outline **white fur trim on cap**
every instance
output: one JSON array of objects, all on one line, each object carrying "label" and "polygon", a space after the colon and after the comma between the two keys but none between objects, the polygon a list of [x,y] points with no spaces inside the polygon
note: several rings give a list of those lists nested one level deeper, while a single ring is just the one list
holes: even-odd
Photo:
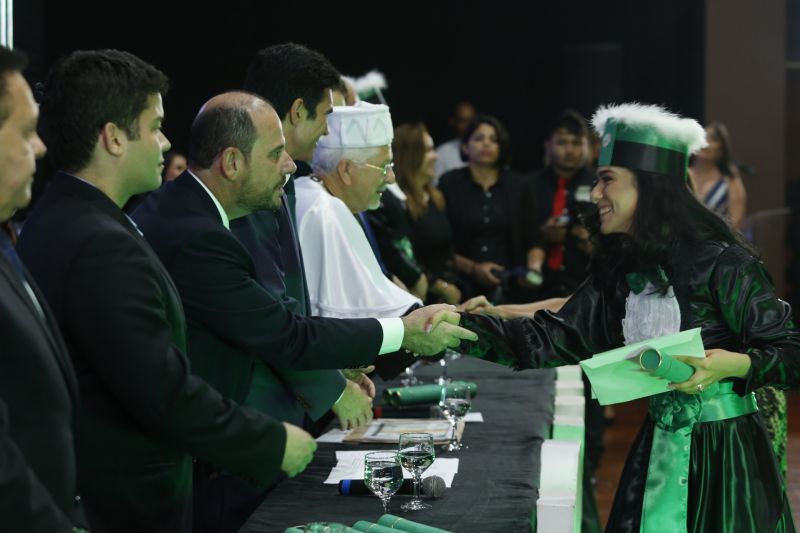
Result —
[{"label": "white fur trim on cap", "polygon": [[695,152],[707,145],[705,130],[696,120],[682,117],[657,105],[648,105],[637,103],[625,103],[625,104],[602,106],[597,110],[592,118],[592,124],[600,137],[604,134],[606,122],[610,119],[614,119],[618,124],[624,124],[630,128],[641,129],[651,128],[657,131],[660,136],[686,146],[690,154]]}]

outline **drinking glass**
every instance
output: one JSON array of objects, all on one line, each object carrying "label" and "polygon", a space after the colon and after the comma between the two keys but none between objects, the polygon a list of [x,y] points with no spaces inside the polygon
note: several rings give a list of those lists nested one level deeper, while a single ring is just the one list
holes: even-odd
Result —
[{"label": "drinking glass", "polygon": [[402,467],[409,471],[413,476],[414,494],[412,500],[402,505],[402,509],[408,511],[427,509],[432,507],[420,499],[421,474],[434,462],[435,455],[433,435],[429,433],[401,433],[399,441],[398,452]]},{"label": "drinking glass", "polygon": [[365,457],[364,479],[365,483],[375,495],[380,498],[383,505],[384,513],[389,513],[389,503],[391,498],[400,487],[403,481],[403,472],[397,452],[387,451],[367,453]]},{"label": "drinking glass", "polygon": [[450,421],[452,428],[452,434],[450,442],[445,449],[448,451],[457,451],[467,447],[457,441],[457,423],[469,412],[471,405],[471,397],[470,390],[467,384],[463,382],[452,382],[442,386],[441,399],[439,404],[445,417]]}]

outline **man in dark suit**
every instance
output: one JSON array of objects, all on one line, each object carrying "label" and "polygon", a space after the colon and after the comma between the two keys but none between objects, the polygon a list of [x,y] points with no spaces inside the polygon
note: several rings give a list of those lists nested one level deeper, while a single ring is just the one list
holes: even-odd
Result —
[{"label": "man in dark suit", "polygon": [[[275,108],[282,120],[287,152],[295,161],[300,176],[308,175],[309,170],[305,162],[310,160],[316,140],[325,132],[325,119],[331,108],[331,89],[340,83],[340,74],[323,55],[302,45],[286,43],[268,47],[257,53],[246,75],[245,89],[266,98]],[[372,398],[353,382],[347,382],[339,371],[298,371],[274,368],[260,361],[255,363],[251,388],[246,403],[277,417],[307,414],[312,421],[318,419],[331,407],[344,429],[370,422],[372,415]],[[285,183],[280,209],[262,210],[231,221],[231,230],[252,256],[260,283],[274,295],[282,299],[285,306],[294,313],[307,316],[310,309],[302,255],[297,239],[294,212],[294,176]],[[374,387],[367,376],[353,370],[346,370],[350,375],[374,393]],[[276,401],[277,397],[301,398],[291,403]]]},{"label": "man in dark suit", "polygon": [[73,430],[78,398],[76,379],[65,346],[48,306],[30,274],[23,266],[13,247],[14,234],[7,223],[17,209],[24,208],[30,202],[35,160],[45,154],[45,147],[36,132],[38,110],[28,85],[20,72],[27,63],[23,54],[0,47],[0,337],[2,344],[0,351],[0,532],[63,533],[72,531],[77,484]]},{"label": "man in dark suit", "polygon": [[[274,367],[301,369],[358,367],[369,364],[380,354],[396,352],[401,346],[418,353],[433,354],[459,343],[461,338],[474,338],[474,334],[456,326],[459,317],[445,306],[420,309],[403,318],[347,320],[312,318],[294,314],[259,281],[252,257],[228,228],[231,220],[261,209],[279,209],[285,180],[296,168],[286,151],[280,119],[270,104],[254,95],[235,92],[214,97],[202,107],[191,128],[189,147],[190,169],[149,197],[133,217],[175,280],[187,314],[189,352],[195,369],[221,391],[240,401],[247,396],[250,387],[254,361],[263,361]],[[213,524],[214,531],[237,531],[236,523]],[[425,324],[431,320],[438,325],[426,333]],[[206,505],[219,505],[223,502],[211,500]]]},{"label": "man in dark suit", "polygon": [[186,324],[178,293],[165,269],[121,207],[133,196],[159,186],[163,152],[170,147],[160,128],[163,117],[162,95],[168,83],[164,74],[129,53],[110,50],[72,53],[51,70],[43,90],[41,130],[55,167],[60,169],[27,221],[19,243],[20,254],[37,279],[62,329],[76,369],[82,398],[77,443],[80,486],[92,532],[191,532],[192,454],[260,486],[268,486],[283,472],[293,475],[303,470],[311,458],[316,444],[306,432],[230,401],[190,372],[186,351]]}]

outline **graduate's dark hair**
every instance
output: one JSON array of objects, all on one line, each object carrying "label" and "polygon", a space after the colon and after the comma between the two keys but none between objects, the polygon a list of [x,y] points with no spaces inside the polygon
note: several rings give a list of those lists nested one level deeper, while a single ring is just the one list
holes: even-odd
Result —
[{"label": "graduate's dark hair", "polygon": [[[679,244],[686,242],[716,241],[740,246],[756,257],[757,253],[727,222],[704,206],[694,195],[685,181],[676,177],[651,172],[635,171],[638,199],[631,234],[602,235],[599,230],[599,218],[595,211],[584,220],[593,236],[595,247],[589,270],[600,275],[619,269],[655,274],[659,266],[669,272],[670,265]],[[668,282],[656,288],[666,291]]]},{"label": "graduate's dark hair", "polygon": [[138,116],[146,109],[148,98],[156,94],[164,95],[168,88],[168,79],[161,71],[132,54],[116,50],[94,50],[90,51],[76,51],[61,59],[51,70],[39,93],[40,105],[39,132],[48,149],[48,155],[56,168],[68,172],[77,172],[89,164],[97,139],[98,134],[107,123],[114,123],[126,132],[129,139],[134,140],[139,138]]}]

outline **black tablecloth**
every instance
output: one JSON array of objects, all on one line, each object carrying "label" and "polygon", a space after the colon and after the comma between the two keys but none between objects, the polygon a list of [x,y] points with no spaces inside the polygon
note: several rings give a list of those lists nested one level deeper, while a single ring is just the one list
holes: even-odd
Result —
[{"label": "black tablecloth", "polygon": [[[460,457],[459,469],[452,486],[442,498],[431,502],[434,508],[406,514],[398,507],[411,496],[395,496],[391,502],[390,513],[458,533],[521,532],[530,530],[530,519],[538,494],[541,443],[549,434],[553,410],[554,370],[532,370],[516,372],[501,366],[467,357],[449,363],[448,370],[451,378],[477,382],[478,393],[471,410],[483,413],[485,423],[468,423],[462,441],[470,447],[455,454],[437,450],[437,457]],[[335,485],[323,484],[335,463],[335,449],[379,449],[393,447],[377,445],[320,444],[314,460],[300,476],[285,481],[274,490],[240,531],[244,533],[265,533],[282,532],[286,527],[321,520],[336,521],[351,525],[358,520],[377,521],[383,510],[376,496],[340,496]],[[417,375],[429,382],[439,373],[439,364],[434,364],[417,370]]]}]

